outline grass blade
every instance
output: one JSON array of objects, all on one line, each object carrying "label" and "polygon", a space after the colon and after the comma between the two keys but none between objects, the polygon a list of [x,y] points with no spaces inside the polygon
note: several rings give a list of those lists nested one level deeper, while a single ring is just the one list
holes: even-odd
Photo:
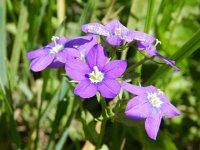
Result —
[{"label": "grass blade", "polygon": [[13,81],[10,83],[12,83],[11,87],[14,87],[16,83],[17,79],[16,76],[19,64],[20,55],[21,51],[21,48],[23,41],[25,30],[24,24],[25,25],[26,25],[27,17],[28,14],[27,9],[22,0],[20,7],[20,10],[19,19],[17,27],[17,31],[14,42],[12,50],[11,60],[10,65],[11,70],[12,68],[11,74],[11,78],[9,78]]},{"label": "grass blade", "polygon": [[[29,50],[33,48],[34,46],[35,48],[36,42],[37,37],[38,39],[38,35],[43,19],[46,12],[45,11],[48,4],[48,0],[41,0],[41,7],[36,1],[34,2],[28,2],[30,3],[29,5],[31,6],[29,6],[31,10],[30,9],[29,20],[30,24],[30,28],[28,32],[28,41],[29,41],[27,45],[27,49]],[[34,7],[38,7],[40,9],[35,9]],[[35,13],[37,13],[40,15],[35,15]],[[35,4],[34,5],[34,6],[31,5]]]},{"label": "grass blade", "polygon": [[[92,14],[94,14],[95,9],[96,11],[96,6],[98,2],[93,0],[89,0],[85,6],[83,12],[81,16],[78,25],[79,23],[79,26],[83,25],[83,24],[87,23],[91,20],[92,16]],[[81,31],[79,27],[78,32],[78,35],[80,35],[82,31]]]},{"label": "grass blade", "polygon": [[154,12],[155,0],[148,0],[148,4],[147,13],[145,24],[144,32],[148,33],[150,30],[151,25],[152,23]]},{"label": "grass blade", "polygon": [[64,31],[65,23],[66,23],[66,19],[65,17],[58,27],[55,33],[55,37],[56,36],[60,37],[61,36],[63,32],[61,31]]},{"label": "grass blade", "polygon": [[40,124],[41,120],[41,116],[42,108],[46,92],[47,85],[49,80],[50,71],[49,70],[45,70],[43,73],[43,80],[44,78],[42,88],[41,98],[39,103],[38,116],[37,122],[36,125],[36,137],[34,143],[34,149],[37,149],[39,137]]},{"label": "grass blade", "polygon": [[6,7],[5,0],[1,0],[0,3],[0,40],[1,38],[0,43],[0,67],[1,69],[0,74],[0,78],[3,85],[5,85],[7,81],[6,70],[6,26],[5,28],[6,20]]},{"label": "grass blade", "polygon": [[6,109],[5,109],[8,115],[9,115],[11,127],[11,132],[13,140],[17,147],[18,148],[20,148],[21,142],[20,143],[20,138],[19,134],[17,130],[16,122],[15,121],[13,112],[7,96],[9,94],[7,94],[5,89],[0,79],[0,95],[2,95],[4,104],[5,104]]},{"label": "grass blade", "polygon": [[50,149],[48,150],[52,149],[53,141],[55,137],[57,130],[58,132],[58,127],[62,118],[66,113],[68,102],[69,101],[66,101],[60,100],[57,106],[57,109],[54,121],[52,124],[52,132],[51,132],[47,146],[47,150]]}]

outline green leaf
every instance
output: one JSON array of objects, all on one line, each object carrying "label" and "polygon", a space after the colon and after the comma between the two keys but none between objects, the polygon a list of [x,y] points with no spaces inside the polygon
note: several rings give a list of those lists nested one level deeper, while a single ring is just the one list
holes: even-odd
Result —
[{"label": "green leaf", "polygon": [[75,114],[78,108],[77,105],[77,101],[71,99],[71,100],[68,101],[68,105],[66,109],[67,112],[66,112],[65,116],[66,122],[62,132],[62,134],[55,147],[56,150],[58,150],[62,149],[67,138],[69,133],[68,132],[69,127],[73,118],[73,117]]},{"label": "green leaf", "polygon": [[[81,16],[79,20],[79,27],[84,24],[89,22],[91,20],[92,16],[93,15],[95,10],[96,10],[96,6],[98,2],[99,1],[90,0],[85,4],[84,9],[81,14]],[[78,33],[76,34],[80,35],[81,33],[80,27],[78,30]]]},{"label": "green leaf", "polygon": [[17,82],[16,83],[17,79],[17,71],[19,66],[19,62],[21,50],[22,44],[24,39],[25,31],[26,28],[25,27],[27,20],[28,12],[26,6],[25,6],[23,1],[21,1],[20,10],[19,18],[17,28],[17,32],[15,36],[14,44],[13,45],[11,59],[10,63],[11,75],[10,80],[11,78],[11,85],[12,83],[11,87],[14,87]]},{"label": "green leaf", "polygon": [[5,85],[7,83],[6,64],[6,20],[5,22],[6,18],[6,7],[5,0],[1,0],[0,3],[0,40],[1,38],[0,43],[0,69],[1,67],[0,75],[0,79],[3,85]]},{"label": "green leaf", "polygon": [[55,137],[56,133],[58,130],[59,125],[62,118],[66,113],[67,109],[68,101],[60,101],[58,104],[56,113],[55,118],[52,124],[52,131],[49,138],[47,149],[52,149],[51,145],[53,144],[53,141]]},{"label": "green leaf", "polygon": [[94,119],[92,115],[89,111],[83,110],[81,112],[81,118],[83,123],[83,127],[86,138],[91,141],[91,142],[96,144],[98,140],[98,135],[95,128],[95,124]]},{"label": "green leaf", "polygon": [[[47,6],[49,1],[47,0],[42,0],[38,1],[31,1],[27,2],[29,3],[29,15],[28,20],[29,18],[30,27],[28,33],[28,38],[27,49],[29,50],[31,49],[35,46],[36,42],[37,37],[38,39],[38,34],[40,34],[40,32],[39,31],[42,24],[43,19],[45,15],[47,15],[46,11],[45,10]],[[37,8],[37,9],[34,8],[38,7]],[[36,15],[37,14],[39,15]]]},{"label": "green leaf", "polygon": [[154,12],[155,0],[148,0],[148,5],[146,18],[144,32],[148,33],[150,30],[151,25],[152,23]]},{"label": "green leaf", "polygon": [[154,141],[150,139],[145,135],[144,135],[142,139],[140,139],[141,142],[143,146],[143,150],[154,150],[152,149],[161,150],[177,150],[175,143],[174,143],[170,137],[169,137],[167,132],[159,131],[156,141]]},{"label": "green leaf", "polygon": [[55,33],[55,36],[59,36],[60,38],[62,29],[64,29],[66,21],[66,18],[64,19],[63,20],[59,26],[58,27]]},{"label": "green leaf", "polygon": [[17,126],[15,121],[13,112],[10,104],[8,98],[6,91],[2,83],[1,82],[0,80],[0,94],[3,98],[3,101],[6,107],[6,109],[5,109],[8,115],[9,115],[11,126],[10,124],[11,128],[11,132],[13,140],[18,148],[20,148],[21,143],[19,134],[17,130]]}]

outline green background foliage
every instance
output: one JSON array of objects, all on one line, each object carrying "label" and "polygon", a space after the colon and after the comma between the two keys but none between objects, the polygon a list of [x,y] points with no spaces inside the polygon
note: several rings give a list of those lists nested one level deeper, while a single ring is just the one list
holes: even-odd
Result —
[{"label": "green background foliage", "polygon": [[[91,149],[95,149],[95,146],[105,149],[111,149],[115,150],[119,149],[170,150],[181,149],[192,150],[200,149],[200,63],[200,0],[103,0],[54,0],[50,1],[46,0],[0,0],[0,116],[0,150],[15,149],[54,149],[58,150],[63,149],[82,149],[86,150]],[[66,77],[63,68],[55,70],[46,69],[45,71],[34,73],[28,70],[30,61],[26,59],[26,52],[36,49],[50,42],[52,35],[57,34],[63,35],[69,38],[84,35],[81,31],[80,25],[91,22],[98,22],[104,24],[113,19],[117,19],[130,29],[143,31],[156,37],[163,43],[158,48],[158,52],[171,59],[176,60],[177,66],[182,70],[177,73],[171,68],[159,60],[147,62],[130,73],[129,75],[136,84],[148,85],[151,84],[156,86],[163,90],[171,101],[181,112],[181,116],[171,119],[163,119],[159,133],[156,141],[153,141],[148,138],[144,130],[143,121],[135,121],[124,117],[123,112],[126,102],[132,97],[125,92],[124,100],[116,101],[107,100],[107,104],[111,113],[115,113],[114,119],[108,120],[102,138],[99,134],[101,123],[101,106],[95,98],[93,98],[83,101],[78,97],[73,94],[74,83],[69,82],[69,78]],[[130,66],[145,57],[137,51],[134,46],[120,53],[115,57],[128,60]]]}]

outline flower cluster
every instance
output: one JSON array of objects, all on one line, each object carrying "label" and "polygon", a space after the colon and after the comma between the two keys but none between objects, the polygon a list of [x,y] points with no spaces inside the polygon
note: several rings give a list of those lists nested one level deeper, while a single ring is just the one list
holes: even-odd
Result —
[{"label": "flower cluster", "polygon": [[124,60],[113,60],[109,58],[103,44],[100,40],[98,42],[97,36],[101,36],[99,39],[103,40],[116,49],[125,46],[130,46],[134,43],[138,45],[138,50],[146,52],[149,57],[157,57],[165,61],[168,65],[172,66],[175,71],[180,71],[175,65],[175,61],[169,59],[159,54],[156,50],[156,45],[160,42],[152,36],[145,33],[133,30],[129,30],[118,21],[117,20],[113,20],[104,25],[97,23],[90,23],[81,26],[83,32],[88,33],[88,35],[69,39],[62,37],[52,36],[52,42],[45,46],[36,50],[27,53],[27,58],[32,61],[30,65],[30,70],[37,72],[47,68],[54,68],[65,67],[66,74],[72,79],[78,82],[74,90],[74,93],[82,98],[89,98],[95,96],[98,91],[102,97],[109,98],[115,98],[120,92],[121,88],[128,91],[136,96],[128,102],[125,112],[126,116],[133,119],[145,119],[145,128],[149,137],[155,140],[157,135],[162,117],[169,118],[180,115],[180,112],[172,105],[163,92],[153,86],[143,87],[127,83],[125,81],[119,82],[118,78],[120,78],[126,70],[127,66],[127,62]]}]

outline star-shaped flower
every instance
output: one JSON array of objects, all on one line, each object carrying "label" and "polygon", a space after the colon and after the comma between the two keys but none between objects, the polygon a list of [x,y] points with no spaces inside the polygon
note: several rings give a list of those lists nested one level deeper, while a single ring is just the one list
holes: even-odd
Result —
[{"label": "star-shaped flower", "polygon": [[103,97],[108,98],[112,98],[119,94],[120,90],[120,85],[116,79],[117,78],[121,76],[124,72],[126,68],[127,64],[126,61],[122,60],[116,60],[108,62],[108,58],[102,46],[98,44],[91,49],[86,57],[86,62],[84,62],[79,59],[72,59],[68,61],[67,62],[65,68],[67,74],[70,78],[74,80],[79,81],[78,85],[75,87],[74,92],[77,96],[78,95],[83,98],[88,98],[93,97],[98,91]]},{"label": "star-shaped flower", "polygon": [[117,20],[114,20],[109,22],[104,26],[98,23],[92,23],[86,24],[81,26],[83,32],[88,33],[104,36],[106,37],[106,41],[110,44],[115,46],[119,46],[124,42],[122,41],[131,42],[125,38],[129,30],[124,26]]},{"label": "star-shaped flower", "polygon": [[128,102],[125,112],[125,115],[130,118],[135,119],[145,119],[145,128],[147,133],[150,138],[156,140],[156,138],[160,125],[162,117],[170,118],[181,115],[180,114],[180,112],[173,106],[165,95],[162,91],[153,86],[142,87],[130,84],[123,81],[121,85],[123,89],[124,89],[137,96],[133,98]]}]

